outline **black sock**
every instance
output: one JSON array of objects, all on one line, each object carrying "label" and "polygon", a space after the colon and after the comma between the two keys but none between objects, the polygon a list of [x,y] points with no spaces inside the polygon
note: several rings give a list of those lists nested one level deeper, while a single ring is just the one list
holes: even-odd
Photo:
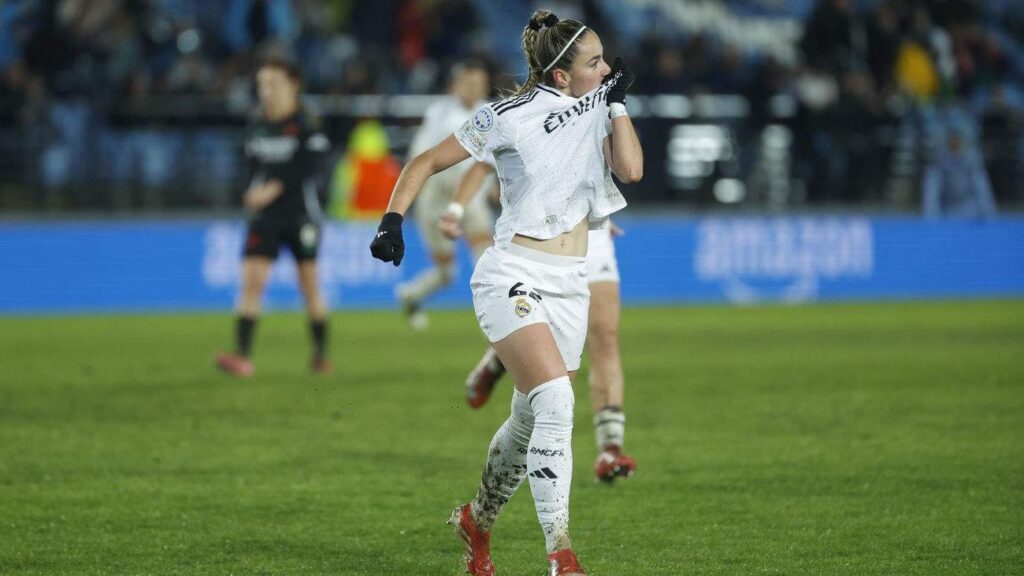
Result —
[{"label": "black sock", "polygon": [[243,357],[248,357],[250,353],[255,327],[257,320],[255,317],[238,316],[236,324],[236,352]]},{"label": "black sock", "polygon": [[327,325],[326,320],[310,320],[310,331],[313,341],[314,357],[321,358],[325,356],[326,348]]}]

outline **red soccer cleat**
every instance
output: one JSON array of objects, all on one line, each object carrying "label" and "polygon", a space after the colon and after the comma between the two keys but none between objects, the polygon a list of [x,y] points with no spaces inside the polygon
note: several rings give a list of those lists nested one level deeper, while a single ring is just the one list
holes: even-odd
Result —
[{"label": "red soccer cleat", "polygon": [[611,483],[618,477],[629,477],[636,471],[636,463],[633,458],[621,452],[621,447],[609,443],[598,456],[595,465],[595,474],[598,480],[605,482]]},{"label": "red soccer cleat", "polygon": [[483,532],[477,526],[470,513],[470,505],[468,503],[455,508],[448,522],[453,527],[456,534],[462,538],[466,547],[465,559],[467,564],[466,572],[473,576],[494,576],[495,572],[490,556],[489,548],[490,532]]},{"label": "red soccer cleat", "polygon": [[505,372],[504,366],[498,361],[495,353],[489,351],[481,360],[468,376],[466,382],[466,397],[468,405],[472,408],[477,409],[483,406],[488,400],[498,381]]},{"label": "red soccer cleat", "polygon": [[220,370],[232,375],[240,377],[249,377],[253,375],[255,370],[254,364],[247,358],[238,354],[232,353],[224,353],[218,355],[215,360],[215,364]]},{"label": "red soccer cleat", "polygon": [[315,374],[326,375],[332,373],[334,368],[333,365],[327,357],[313,357],[310,365],[311,371]]},{"label": "red soccer cleat", "polygon": [[571,547],[548,554],[550,576],[586,576],[575,555]]}]

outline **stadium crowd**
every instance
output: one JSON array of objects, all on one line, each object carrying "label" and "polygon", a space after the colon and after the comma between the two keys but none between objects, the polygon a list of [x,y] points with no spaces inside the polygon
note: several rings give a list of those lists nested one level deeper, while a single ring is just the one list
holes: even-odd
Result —
[{"label": "stadium crowd", "polygon": [[[622,54],[636,66],[638,94],[743,95],[751,108],[738,133],[746,136],[782,116],[792,132],[791,175],[804,191],[794,201],[876,205],[916,210],[927,165],[953,131],[962,138],[961,154],[984,166],[1000,205],[1024,200],[1014,188],[1024,162],[1024,4],[1008,0],[790,0],[783,2],[760,0],[572,0],[492,2],[473,0],[26,0],[0,2],[0,189],[0,205],[10,209],[57,209],[231,206],[238,198],[239,127],[253,104],[252,71],[262,53],[285,54],[303,65],[306,92],[343,98],[354,95],[442,94],[448,68],[469,55],[487,62],[499,91],[523,76],[516,37],[508,37],[501,16],[542,5],[592,23],[602,32],[609,55]],[[756,43],[728,30],[755,21],[774,41]],[[714,9],[715,26],[701,25],[695,17]],[[780,113],[777,96],[785,96],[793,105]],[[893,193],[899,177],[910,184]],[[187,180],[200,172],[204,182]],[[198,162],[200,170],[181,169]]]}]

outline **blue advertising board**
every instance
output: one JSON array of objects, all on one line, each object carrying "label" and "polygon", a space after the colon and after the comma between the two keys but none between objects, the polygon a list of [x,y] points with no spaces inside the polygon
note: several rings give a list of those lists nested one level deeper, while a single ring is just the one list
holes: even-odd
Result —
[{"label": "blue advertising board", "polygon": [[[1000,297],[1024,297],[1024,218],[1002,218],[988,222],[928,221],[915,218],[873,218],[854,216],[812,216],[804,217],[624,217],[616,221],[627,233],[616,240],[624,304],[795,302],[829,300]],[[227,310],[232,307],[240,282],[243,223],[239,221],[138,221],[130,222],[0,223],[0,249],[6,257],[0,287],[0,314],[131,311]],[[428,266],[428,258],[410,219],[406,260],[400,268],[371,259],[368,248],[375,223],[332,223],[325,228],[319,271],[328,300],[333,308],[385,308],[394,306],[393,286]],[[292,308],[301,305],[291,256],[282,256],[273,269],[266,300],[268,308]],[[464,247],[460,249],[456,282],[433,298],[434,306],[471,306],[468,281],[472,265]]]}]

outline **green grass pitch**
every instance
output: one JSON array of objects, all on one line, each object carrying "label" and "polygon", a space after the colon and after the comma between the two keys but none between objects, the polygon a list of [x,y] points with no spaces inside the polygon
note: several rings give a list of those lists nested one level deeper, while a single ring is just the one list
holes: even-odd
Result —
[{"label": "green grass pitch", "polygon": [[[431,331],[415,335],[391,312],[337,312],[332,321],[334,376],[317,378],[308,374],[306,324],[299,314],[271,314],[260,324],[256,347],[257,377],[244,382],[214,372],[212,355],[230,344],[230,314],[0,319],[0,575],[458,575],[462,547],[444,524],[452,507],[474,495],[490,435],[508,414],[509,381],[480,412],[464,406],[462,381],[484,347],[470,310],[433,311]],[[1024,574],[1024,300],[757,307],[630,308],[623,313],[622,342],[627,380],[627,447],[640,463],[637,476],[611,487],[594,483],[590,468],[596,455],[584,368],[578,381],[571,529],[578,554],[592,576],[714,574]],[[546,572],[543,540],[525,484],[495,527],[492,553],[500,576],[538,576]]]}]

